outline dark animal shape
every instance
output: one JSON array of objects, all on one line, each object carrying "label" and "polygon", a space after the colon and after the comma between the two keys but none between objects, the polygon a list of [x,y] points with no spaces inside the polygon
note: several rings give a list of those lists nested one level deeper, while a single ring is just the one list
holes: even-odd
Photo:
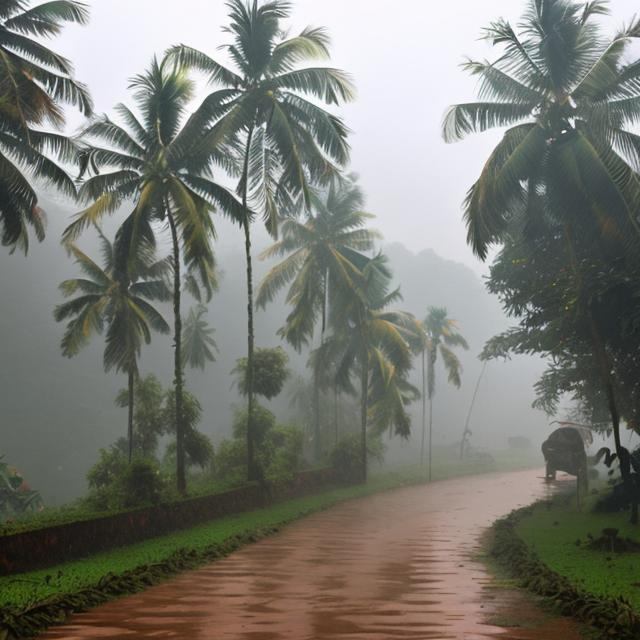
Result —
[{"label": "dark animal shape", "polygon": [[546,479],[551,480],[556,478],[557,471],[562,471],[578,478],[578,482],[586,491],[588,487],[587,458],[583,439],[578,429],[567,427],[561,427],[553,432],[542,445],[542,451],[546,464]]}]

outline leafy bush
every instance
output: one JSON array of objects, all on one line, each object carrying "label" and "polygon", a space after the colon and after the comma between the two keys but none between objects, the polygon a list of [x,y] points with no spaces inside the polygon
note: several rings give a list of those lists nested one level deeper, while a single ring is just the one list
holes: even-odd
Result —
[{"label": "leafy bush", "polygon": [[258,462],[263,470],[265,480],[272,485],[284,485],[292,482],[295,478],[297,472],[301,465],[304,437],[302,432],[297,426],[283,426],[279,425],[269,431],[258,454]]},{"label": "leafy bush", "polygon": [[247,461],[246,442],[241,439],[234,439],[232,440],[225,440],[220,443],[217,451],[214,457],[214,474],[218,479],[230,482],[240,482],[244,479]]},{"label": "leafy bush", "polygon": [[[276,418],[272,412],[258,404],[255,404],[253,413],[254,441],[257,447],[260,447],[268,432],[276,426]],[[232,431],[234,439],[246,440],[248,417],[248,411],[244,409],[235,410],[232,426]]]},{"label": "leafy bush", "polygon": [[155,461],[147,460],[136,460],[126,467],[117,485],[117,490],[120,496],[120,505],[125,508],[132,508],[156,504],[160,501],[162,490],[164,485],[159,467]]},{"label": "leafy bush", "polygon": [[[359,434],[351,434],[341,439],[331,452],[329,456],[329,461],[331,466],[335,471],[339,479],[345,482],[352,482],[358,480],[361,476],[362,457],[361,454],[361,440]],[[367,460],[381,463],[384,458],[384,445],[379,438],[369,438],[367,442]]]},{"label": "leafy bush", "polygon": [[[262,477],[265,481],[274,484],[285,484],[293,480],[301,464],[304,438],[300,429],[294,426],[283,426],[277,424],[275,416],[268,410],[256,404],[254,416],[254,422],[256,437],[256,461],[261,471]],[[246,446],[247,410],[240,410],[235,413],[233,424],[233,439],[222,441],[214,458],[215,477],[223,480],[240,481],[245,475],[247,460]]]},{"label": "leafy bush", "polygon": [[[289,375],[287,353],[280,347],[275,348],[259,348],[254,351],[254,392],[270,400],[279,395]],[[238,384],[240,391],[243,395],[247,395],[247,385],[248,363],[247,358],[240,358],[232,372],[238,376]]]},{"label": "leafy bush", "polygon": [[110,511],[153,504],[159,501],[164,483],[161,477],[159,468],[155,460],[134,460],[130,466],[127,462],[126,456],[116,444],[108,449],[100,449],[100,459],[90,470],[87,475],[90,491],[84,502],[85,507],[98,511]]}]

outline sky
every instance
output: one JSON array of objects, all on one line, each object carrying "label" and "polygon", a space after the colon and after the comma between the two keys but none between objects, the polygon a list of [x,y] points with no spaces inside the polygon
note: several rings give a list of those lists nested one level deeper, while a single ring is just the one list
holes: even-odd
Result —
[{"label": "sky", "polygon": [[[332,38],[332,64],[352,74],[358,90],[357,101],[339,110],[351,130],[352,160],[350,170],[359,174],[368,199],[367,209],[378,216],[377,225],[389,242],[399,241],[415,252],[430,247],[444,257],[466,264],[479,273],[487,271],[466,245],[461,206],[466,191],[474,181],[499,134],[491,132],[451,145],[443,143],[440,130],[443,115],[449,104],[474,100],[475,81],[459,68],[465,57],[482,58],[493,56],[490,46],[479,38],[483,27],[498,17],[506,17],[516,23],[525,2],[510,0],[454,0],[447,2],[421,0],[294,0],[290,31],[291,35],[308,25],[327,27]],[[160,54],[171,44],[184,43],[220,57],[217,47],[229,40],[220,28],[227,22],[224,0],[89,0],[92,16],[90,26],[67,28],[55,47],[74,61],[78,78],[89,84],[98,112],[110,113],[117,102],[131,100],[127,93],[127,79],[145,69],[153,54]],[[637,0],[611,0],[612,16],[606,21],[611,32],[639,11]],[[220,241],[226,244],[237,241],[225,228]]]}]

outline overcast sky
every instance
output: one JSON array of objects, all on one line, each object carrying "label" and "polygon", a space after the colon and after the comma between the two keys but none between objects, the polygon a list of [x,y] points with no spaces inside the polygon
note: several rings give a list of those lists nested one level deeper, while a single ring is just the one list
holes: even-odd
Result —
[{"label": "overcast sky", "polygon": [[[482,27],[501,15],[516,21],[525,3],[521,0],[451,0],[447,2],[427,0],[293,0],[292,34],[308,24],[327,27],[332,37],[332,64],[353,74],[358,90],[358,101],[340,110],[352,131],[352,170],[360,174],[368,199],[368,209],[379,217],[377,224],[388,241],[400,241],[414,251],[432,247],[440,254],[484,272],[466,245],[460,207],[466,190],[478,175],[484,159],[497,139],[493,132],[451,146],[442,143],[439,123],[448,104],[474,99],[474,81],[462,73],[459,66],[465,55],[480,58],[493,56],[487,44],[478,40]],[[55,46],[75,61],[78,78],[89,84],[99,112],[111,112],[114,103],[127,99],[127,79],[145,69],[153,53],[160,53],[170,45],[182,42],[219,56],[216,48],[229,39],[220,29],[227,21],[223,0],[92,0],[92,22],[87,28],[68,28]],[[629,20],[638,8],[638,0],[611,0],[612,17],[607,21],[611,31]]]}]

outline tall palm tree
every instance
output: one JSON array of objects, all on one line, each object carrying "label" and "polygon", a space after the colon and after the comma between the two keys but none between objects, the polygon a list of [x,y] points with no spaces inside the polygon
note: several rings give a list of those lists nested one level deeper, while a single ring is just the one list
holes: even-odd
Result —
[{"label": "tall palm tree", "polygon": [[73,78],[73,68],[70,61],[46,47],[32,37],[46,38],[58,35],[66,22],[84,24],[88,21],[88,11],[85,5],[71,0],[59,0],[31,7],[26,0],[5,0],[0,7],[0,239],[3,245],[27,251],[29,244],[28,226],[32,228],[39,242],[44,238],[45,221],[31,177],[41,180],[69,196],[76,196],[75,183],[49,155],[56,155],[62,162],[73,161],[76,151],[74,143],[60,133],[41,130],[41,126],[47,124],[59,129],[65,124],[63,105],[75,106],[85,115],[91,115],[92,105],[87,89]]},{"label": "tall palm tree", "polygon": [[365,263],[351,290],[342,287],[340,300],[334,306],[331,323],[333,331],[323,346],[329,358],[337,362],[337,378],[342,387],[349,388],[354,374],[359,380],[361,430],[361,470],[363,482],[367,480],[367,436],[370,413],[372,418],[372,426],[379,432],[395,427],[396,432],[406,437],[410,430],[410,420],[405,406],[415,398],[415,391],[406,379],[411,368],[411,349],[409,343],[410,334],[414,330],[415,320],[411,315],[404,312],[387,310],[388,306],[401,298],[399,290],[389,291],[390,273],[385,256],[380,254]]},{"label": "tall palm tree", "polygon": [[143,343],[150,344],[152,329],[161,333],[170,333],[170,328],[160,313],[151,303],[170,299],[171,293],[166,282],[167,273],[171,270],[171,262],[167,259],[156,261],[150,251],[139,253],[134,269],[125,277],[115,269],[115,254],[113,244],[100,232],[104,265],[100,267],[74,244],[69,244],[68,249],[83,273],[83,277],[66,280],[59,286],[65,298],[73,298],[55,307],[54,317],[58,322],[69,320],[61,345],[63,356],[73,357],[86,345],[93,334],[101,334],[106,327],[104,358],[105,371],[115,370],[128,375],[128,427],[129,463],[132,457],[133,437],[134,385],[138,372],[138,361]]},{"label": "tall palm tree", "polygon": [[[328,187],[312,197],[312,207],[305,219],[287,218],[280,225],[282,238],[260,255],[261,259],[286,256],[284,260],[271,269],[261,283],[256,300],[257,306],[264,308],[285,287],[289,286],[286,300],[293,308],[279,333],[297,350],[310,343],[316,324],[320,320],[320,348],[324,344],[329,308],[336,291],[353,276],[354,254],[359,254],[360,260],[367,260],[361,252],[372,250],[379,233],[365,227],[374,216],[363,211],[364,196],[353,177],[348,180],[333,180]],[[314,438],[316,459],[320,458],[320,392],[319,367],[314,365]]]},{"label": "tall palm tree", "polygon": [[[115,108],[124,125],[120,125],[105,116],[92,122],[83,132],[84,141],[83,170],[95,173],[81,185],[79,196],[89,203],[64,233],[65,241],[73,240],[89,225],[133,200],[133,209],[121,226],[116,237],[116,270],[126,270],[142,249],[155,245],[158,223],[168,229],[173,255],[174,372],[176,400],[177,488],[183,495],[186,491],[183,417],[183,373],[181,295],[182,264],[191,276],[196,277],[209,298],[215,282],[213,246],[214,228],[211,214],[217,210],[241,221],[245,211],[234,195],[213,180],[212,165],[217,162],[228,168],[229,149],[222,144],[218,130],[207,127],[211,106],[207,99],[186,119],[187,108],[194,95],[194,87],[185,67],[165,58],[160,62],[154,58],[147,72],[133,78],[131,84],[140,117],[122,103]],[[100,172],[105,167],[112,169],[105,173]]]},{"label": "tall palm tree", "polygon": [[420,325],[419,330],[418,351],[421,357],[422,391],[422,431],[420,463],[424,465],[424,459],[426,428],[426,403],[427,397],[429,402],[428,459],[428,478],[431,482],[433,415],[433,402],[436,386],[436,364],[439,354],[442,359],[450,383],[460,389],[462,366],[452,348],[459,347],[468,350],[468,344],[458,330],[456,321],[449,318],[446,308],[430,307],[425,319]]},{"label": "tall palm tree", "polygon": [[299,68],[304,61],[329,58],[329,38],[323,28],[306,28],[297,36],[284,40],[282,21],[290,16],[290,2],[274,0],[260,4],[255,0],[227,0],[231,24],[224,30],[232,36],[232,42],[224,47],[236,68],[231,70],[200,51],[184,46],[174,47],[169,54],[208,75],[210,83],[220,87],[208,97],[217,107],[218,125],[239,145],[242,169],[238,188],[245,214],[241,224],[245,238],[248,327],[248,393],[247,466],[249,479],[257,479],[257,469],[254,463],[253,411],[254,407],[254,318],[253,279],[250,226],[256,211],[260,212],[269,232],[276,236],[279,209],[300,195],[307,207],[311,204],[310,184],[322,183],[337,173],[337,165],[342,166],[348,161],[347,130],[343,122],[319,105],[335,105],[353,99],[354,89],[347,75],[340,70],[324,67]]},{"label": "tall palm tree", "polygon": [[[587,244],[589,254],[604,256],[604,260],[637,253],[640,199],[640,137],[631,129],[640,119],[640,64],[629,56],[631,43],[640,37],[640,17],[621,29],[611,41],[606,39],[595,19],[608,13],[607,1],[531,0],[520,24],[520,34],[505,20],[495,21],[486,31],[486,37],[503,51],[494,63],[469,61],[466,70],[480,78],[479,102],[452,106],[444,119],[444,138],[455,142],[467,134],[497,127],[508,127],[500,143],[491,154],[477,182],[470,188],[464,208],[469,242],[478,256],[485,260],[489,246],[503,241],[515,221],[520,220],[523,238],[534,241],[542,228],[554,225],[565,241],[578,285],[582,282],[577,246]],[[610,356],[589,300],[579,305],[589,324],[594,357],[608,399],[616,446],[621,454],[619,426],[620,421]]]}]

